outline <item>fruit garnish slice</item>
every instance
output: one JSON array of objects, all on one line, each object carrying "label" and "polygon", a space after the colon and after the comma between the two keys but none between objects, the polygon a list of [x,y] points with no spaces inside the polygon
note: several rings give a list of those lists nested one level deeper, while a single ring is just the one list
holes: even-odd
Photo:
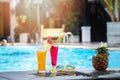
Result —
[{"label": "fruit garnish slice", "polygon": [[52,45],[53,45],[53,41],[51,37],[49,35],[47,38],[47,42]]}]

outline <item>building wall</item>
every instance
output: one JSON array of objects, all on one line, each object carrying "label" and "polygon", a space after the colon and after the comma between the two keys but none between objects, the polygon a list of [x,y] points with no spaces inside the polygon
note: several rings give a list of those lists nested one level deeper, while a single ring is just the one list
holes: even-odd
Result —
[{"label": "building wall", "polygon": [[6,37],[10,35],[10,14],[9,11],[10,13],[9,3],[7,2],[0,2],[0,36],[2,36]]},{"label": "building wall", "polygon": [[3,33],[4,27],[2,26],[4,26],[3,22],[4,18],[3,5],[3,3],[0,3],[0,36],[1,36],[5,35]]}]

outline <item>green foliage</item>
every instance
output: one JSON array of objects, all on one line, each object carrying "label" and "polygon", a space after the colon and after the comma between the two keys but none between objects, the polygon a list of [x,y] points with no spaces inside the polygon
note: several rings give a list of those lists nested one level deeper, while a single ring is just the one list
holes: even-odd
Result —
[{"label": "green foliage", "polygon": [[80,23],[80,19],[79,21],[78,16],[74,15],[76,14],[72,12],[69,12],[66,19],[66,24],[68,28],[68,31],[73,32],[71,33],[76,34],[76,30]]},{"label": "green foliage", "polygon": [[120,13],[119,15],[120,9],[120,0],[103,0],[107,8],[107,9],[112,21],[116,21],[114,20],[119,21],[119,17]]}]

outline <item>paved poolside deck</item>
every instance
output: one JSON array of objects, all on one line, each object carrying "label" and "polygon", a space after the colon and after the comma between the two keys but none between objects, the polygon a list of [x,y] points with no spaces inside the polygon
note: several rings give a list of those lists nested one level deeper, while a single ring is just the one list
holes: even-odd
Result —
[{"label": "paved poolside deck", "polygon": [[[95,49],[95,48],[100,46],[100,42],[86,42],[82,43],[83,42],[79,43],[69,43],[58,45],[61,47],[66,47],[79,48],[84,48],[91,49]],[[30,45],[27,43],[8,43],[8,47],[10,44],[10,46],[19,45],[21,46],[26,45]],[[120,50],[120,45],[116,45],[118,46],[109,46],[108,49],[113,50]],[[32,43],[32,45],[33,45],[33,44]]]},{"label": "paved poolside deck", "polygon": [[[91,69],[80,69],[78,70],[73,74],[72,75],[64,74],[64,77],[63,75],[59,75],[52,77],[49,72],[45,74],[48,74],[44,76],[42,75],[37,74],[37,72],[35,71],[24,71],[8,72],[0,72],[0,80],[120,80],[120,68],[118,69],[108,69],[105,71],[96,71],[96,70],[89,68]],[[75,48],[73,47],[82,48],[90,48],[94,49],[99,46],[99,43],[74,43],[74,46],[71,42],[71,44],[59,45],[62,47],[71,47]],[[109,47],[109,49],[114,50],[120,50],[120,47],[116,46],[118,47]],[[25,45],[27,44],[23,44],[21,45]]]},{"label": "paved poolside deck", "polygon": [[[94,49],[100,46],[100,42],[89,42],[91,43],[88,42],[84,43],[86,42],[82,43],[71,43],[59,45],[62,47],[67,47],[80,48],[93,49]],[[108,49],[111,50],[120,50],[120,45],[118,46],[119,45],[115,46],[108,46]]]}]

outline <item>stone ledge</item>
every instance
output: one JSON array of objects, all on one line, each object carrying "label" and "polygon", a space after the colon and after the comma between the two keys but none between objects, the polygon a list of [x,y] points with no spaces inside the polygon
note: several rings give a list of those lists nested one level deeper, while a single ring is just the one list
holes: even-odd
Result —
[{"label": "stone ledge", "polygon": [[[53,77],[51,76],[46,76],[46,78],[43,74],[43,76],[38,75],[36,71],[24,71],[8,72],[0,72],[0,80],[80,80],[78,79],[83,80],[119,80],[120,78],[120,69],[109,69],[105,71],[97,71],[93,69],[80,69],[76,71],[75,72],[73,75],[65,75],[67,74],[63,75],[58,75]],[[51,73],[47,72],[48,75],[51,75],[49,74]]]}]

